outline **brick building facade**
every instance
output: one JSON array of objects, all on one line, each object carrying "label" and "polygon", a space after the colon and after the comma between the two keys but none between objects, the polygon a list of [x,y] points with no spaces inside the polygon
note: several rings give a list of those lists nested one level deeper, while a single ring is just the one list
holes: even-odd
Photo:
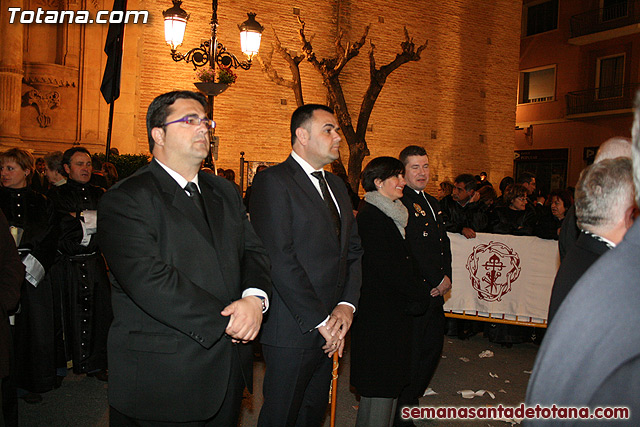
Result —
[{"label": "brick building facade", "polygon": [[575,186],[581,170],[592,161],[597,147],[608,138],[615,136],[631,136],[633,98],[640,84],[640,0],[524,0],[523,5],[523,19],[520,62],[520,80],[516,121],[516,153],[522,154],[522,160],[516,160],[516,169],[533,171],[544,188],[551,189],[567,185]]},{"label": "brick building facade", "polygon": [[[358,40],[367,24],[372,24],[368,38],[374,45],[377,66],[389,63],[400,50],[405,25],[416,46],[430,40],[421,60],[403,65],[389,77],[372,113],[367,140],[372,156],[395,155],[407,144],[424,144],[431,155],[432,181],[430,188],[434,192],[437,182],[455,177],[458,173],[486,171],[494,184],[513,171],[514,130],[522,4],[509,0],[479,2],[472,0],[452,0],[442,3],[421,1],[343,0],[281,2],[221,0],[218,8],[219,38],[231,52],[241,57],[237,25],[246,19],[246,12],[253,11],[265,27],[261,50],[263,55],[271,49],[275,31],[285,47],[300,51],[296,11],[306,22],[307,36],[314,35],[313,44],[319,58],[333,55],[335,36],[342,30],[346,40]],[[23,145],[38,154],[82,144],[94,152],[103,152],[107,130],[108,107],[98,91],[107,56],[102,52],[108,25],[8,24],[8,13],[3,0],[1,29],[6,40],[0,48],[0,86],[7,89],[0,92],[0,148]],[[174,62],[164,41],[162,11],[172,6],[168,0],[128,0],[128,10],[149,10],[148,24],[130,24],[126,26],[121,97],[116,101],[112,144],[123,153],[143,153],[148,151],[144,119],[147,106],[157,94],[175,89],[194,89],[195,73],[189,64]],[[288,124],[290,115],[296,106],[292,90],[271,83],[257,62],[249,71],[239,70],[237,83],[215,99],[214,118],[218,124],[216,134],[220,139],[217,167],[238,169],[241,150],[247,160],[282,161],[290,151]],[[369,40],[360,53],[344,69],[340,77],[354,123],[369,79]],[[209,36],[210,2],[187,0],[181,6],[191,14],[181,52],[197,46]],[[8,0],[9,5],[27,10],[43,9],[88,10],[111,9],[111,0]],[[325,103],[327,98],[318,73],[305,61],[301,67],[305,102]],[[274,64],[284,78],[290,77],[286,64],[274,54]],[[41,105],[28,101],[28,93],[34,89]],[[57,105],[45,102],[49,93],[57,92]],[[49,121],[44,128],[37,118],[44,113]],[[349,156],[346,144],[342,156]]]}]

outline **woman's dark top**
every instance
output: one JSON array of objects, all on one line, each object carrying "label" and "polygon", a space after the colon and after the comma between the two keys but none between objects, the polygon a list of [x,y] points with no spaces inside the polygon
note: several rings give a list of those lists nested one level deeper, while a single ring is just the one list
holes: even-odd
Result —
[{"label": "woman's dark top", "polygon": [[523,235],[533,235],[534,229],[536,222],[536,216],[533,209],[518,210],[514,210],[509,207],[503,206],[501,207],[496,207],[491,214],[490,229],[492,233],[500,234]]}]

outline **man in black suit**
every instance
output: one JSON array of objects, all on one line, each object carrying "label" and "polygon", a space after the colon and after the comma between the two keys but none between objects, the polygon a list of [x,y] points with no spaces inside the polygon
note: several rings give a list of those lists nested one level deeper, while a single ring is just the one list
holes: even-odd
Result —
[{"label": "man in black suit", "polygon": [[575,244],[562,262],[555,279],[550,301],[548,320],[549,325],[558,309],[577,281],[600,256],[621,242],[628,229],[632,226],[637,210],[635,205],[631,159],[620,157],[615,159],[604,160],[587,167],[582,173],[575,192],[575,202],[578,227],[582,230]]},{"label": "man in black suit", "polygon": [[209,129],[216,124],[205,117],[207,102],[202,94],[185,91],[175,91],[158,96],[148,108],[147,128],[152,161],[130,178],[115,185],[102,199],[98,211],[99,240],[116,281],[113,286],[114,321],[109,333],[109,393],[111,425],[144,425],[233,426],[237,423],[244,385],[251,385],[251,346],[245,344],[257,336],[270,292],[269,264],[266,252],[248,221],[240,195],[228,181],[199,171],[201,162],[209,152]]},{"label": "man in black suit", "polygon": [[266,371],[263,388],[264,402],[257,425],[274,427],[295,426],[313,427],[321,425],[326,411],[331,373],[331,357],[336,350],[342,356],[345,336],[351,324],[359,297],[362,252],[349,198],[343,182],[333,174],[323,171],[323,167],[339,157],[340,136],[338,123],[331,109],[323,105],[309,104],[299,108],[293,113],[290,126],[293,151],[287,160],[256,175],[250,202],[251,219],[256,231],[263,241],[273,264],[271,275],[275,291],[261,337],[266,365]]},{"label": "man in black suit", "polygon": [[[535,362],[525,401],[528,406],[543,405],[573,406],[593,408],[607,406],[628,407],[630,419],[612,421],[604,419],[590,421],[589,425],[621,425],[638,426],[640,418],[640,330],[637,326],[640,322],[638,303],[640,299],[640,262],[640,222],[636,221],[625,235],[623,241],[598,259],[577,282],[561,306],[546,333]],[[633,130],[632,160],[636,203],[640,203],[640,119],[640,97],[637,97]],[[560,422],[555,419],[526,420],[527,426],[556,425]],[[562,422],[562,425],[583,425],[584,421],[575,420]]]},{"label": "man in black suit", "polygon": [[401,200],[409,212],[409,219],[406,228],[406,240],[413,256],[417,261],[417,265],[424,285],[428,287],[432,298],[426,313],[413,318],[411,384],[403,390],[398,401],[395,425],[413,425],[411,420],[402,420],[400,416],[403,406],[418,406],[418,401],[429,384],[441,357],[444,342],[445,326],[445,318],[443,308],[444,296],[451,288],[451,257],[450,242],[446,231],[438,201],[424,191],[429,180],[429,159],[426,151],[423,147],[412,145],[402,150],[399,157],[405,167],[405,181],[404,194]]}]

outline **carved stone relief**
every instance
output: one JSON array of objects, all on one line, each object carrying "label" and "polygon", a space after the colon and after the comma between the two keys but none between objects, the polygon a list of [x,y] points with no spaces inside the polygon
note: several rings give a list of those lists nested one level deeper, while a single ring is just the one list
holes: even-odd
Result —
[{"label": "carved stone relief", "polygon": [[36,108],[38,115],[36,119],[40,127],[45,128],[51,126],[53,119],[50,111],[59,106],[61,100],[60,93],[54,89],[61,87],[77,87],[77,68],[63,66],[55,64],[25,63],[25,74],[23,80],[25,84],[34,88],[25,93],[22,98],[22,106],[25,107],[32,105]]},{"label": "carved stone relief", "polygon": [[60,94],[56,91],[51,91],[47,93],[42,93],[36,89],[32,89],[23,95],[23,105],[34,105],[38,113],[37,120],[40,127],[45,128],[51,125],[52,119],[49,114],[50,110],[60,105]]}]

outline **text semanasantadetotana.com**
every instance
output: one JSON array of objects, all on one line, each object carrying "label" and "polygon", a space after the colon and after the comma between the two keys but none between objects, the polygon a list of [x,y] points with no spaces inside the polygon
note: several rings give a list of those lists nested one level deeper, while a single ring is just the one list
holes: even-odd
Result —
[{"label": "text semanasantadetotana.com", "polygon": [[97,11],[94,18],[92,18],[91,12],[86,10],[70,11],[46,10],[39,8],[36,10],[24,10],[18,7],[9,7],[8,10],[10,12],[9,23],[34,24],[60,24],[64,23],[75,24],[108,24],[113,23],[117,24],[122,23],[147,23],[149,12],[145,10],[139,10],[115,11],[103,10]]},{"label": "text semanasantadetotana.com", "polygon": [[566,407],[554,405],[549,407],[537,405],[528,407],[523,404],[517,407],[511,407],[500,405],[493,407],[403,407],[401,413],[402,419],[526,419],[629,419],[630,412],[628,407],[597,407],[592,410],[587,407]]}]

